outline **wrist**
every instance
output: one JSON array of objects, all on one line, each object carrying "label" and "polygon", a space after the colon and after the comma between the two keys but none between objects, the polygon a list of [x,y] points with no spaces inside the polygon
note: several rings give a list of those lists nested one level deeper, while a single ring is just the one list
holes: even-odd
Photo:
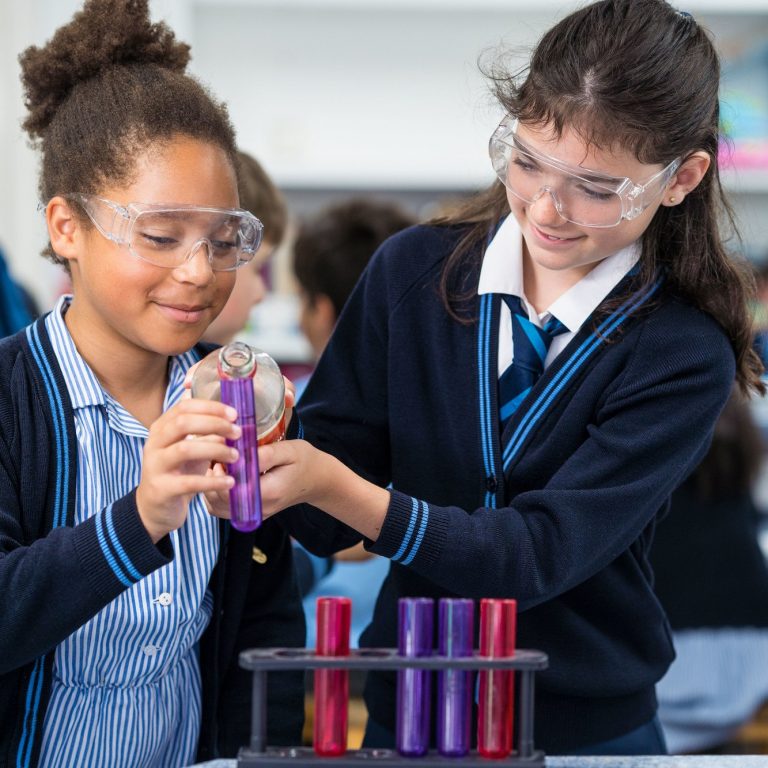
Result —
[{"label": "wrist", "polygon": [[324,458],[320,465],[321,485],[315,489],[314,499],[309,502],[354,529],[373,542],[377,540],[388,510],[390,495],[388,491],[362,478],[336,458],[328,454],[320,453]]},{"label": "wrist", "polygon": [[139,518],[146,531],[154,545],[170,533],[170,529],[157,523],[151,516],[146,513],[146,505],[143,504],[141,498],[141,488],[139,487],[136,493],[136,506]]}]

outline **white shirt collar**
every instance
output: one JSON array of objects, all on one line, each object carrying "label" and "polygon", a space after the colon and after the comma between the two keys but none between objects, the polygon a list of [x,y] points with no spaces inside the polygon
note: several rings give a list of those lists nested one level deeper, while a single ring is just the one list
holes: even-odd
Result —
[{"label": "white shirt collar", "polygon": [[[66,325],[64,315],[72,300],[72,295],[63,295],[58,300],[53,310],[46,318],[46,325],[72,405],[74,411],[91,406],[104,406],[116,413],[121,410],[125,416],[115,421],[133,421],[144,437],[148,431],[104,390],[96,376],[79,353]],[[170,358],[169,367],[169,382],[166,392],[164,410],[177,401],[184,392],[183,384],[187,370],[200,358],[193,349],[183,354]]]},{"label": "white shirt collar", "polygon": [[[551,314],[563,323],[572,333],[577,331],[585,321],[639,259],[641,251],[639,243],[635,242],[600,262],[596,267],[555,301],[539,317]],[[531,315],[534,311],[523,294],[522,235],[514,216],[509,215],[502,223],[485,251],[478,284],[478,294],[505,293],[522,297]]]},{"label": "white shirt collar", "polygon": [[486,248],[482,263],[478,286],[478,293],[482,295],[488,293],[502,293],[523,297],[522,250],[522,235],[516,220],[512,215],[508,215],[497,230],[493,238]]}]

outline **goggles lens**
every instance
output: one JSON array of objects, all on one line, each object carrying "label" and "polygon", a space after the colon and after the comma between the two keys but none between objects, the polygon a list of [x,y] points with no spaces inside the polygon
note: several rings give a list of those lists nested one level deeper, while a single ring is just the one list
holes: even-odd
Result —
[{"label": "goggles lens", "polygon": [[179,267],[192,257],[200,248],[206,248],[211,268],[215,271],[231,271],[250,261],[260,245],[263,227],[260,221],[247,211],[189,206],[167,206],[135,203],[124,206],[102,198],[83,195],[75,195],[94,224],[105,237],[117,243],[126,245],[132,254],[152,264],[167,268]]},{"label": "goggles lens", "polygon": [[628,178],[618,178],[583,169],[575,169],[537,152],[522,144],[515,134],[515,124],[505,118],[491,138],[489,148],[492,163],[498,177],[511,193],[526,203],[534,203],[544,194],[550,195],[560,216],[571,223],[591,227],[613,227],[625,219],[635,218],[659,195],[679,165],[681,160],[676,159],[642,186],[637,185]]}]

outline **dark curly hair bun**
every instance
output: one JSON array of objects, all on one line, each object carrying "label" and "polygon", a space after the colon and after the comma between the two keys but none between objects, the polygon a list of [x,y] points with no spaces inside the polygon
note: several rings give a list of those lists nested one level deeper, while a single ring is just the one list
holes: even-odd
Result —
[{"label": "dark curly hair bun", "polygon": [[148,0],[86,0],[83,7],[69,23],[59,28],[49,42],[42,47],[33,46],[24,51],[19,58],[28,114],[23,126],[32,138],[42,136],[59,107],[66,99],[76,85],[89,79],[116,65],[153,64],[183,74],[190,57],[188,44],[176,41],[172,30],[164,23],[151,23],[149,13]]},{"label": "dark curly hair bun", "polygon": [[[235,134],[225,105],[214,98],[204,85],[185,71],[190,57],[189,46],[176,40],[171,29],[165,23],[150,23],[148,0],[85,0],[84,7],[65,25],[60,27],[44,47],[29,47],[20,58],[28,115],[23,126],[41,154],[39,200],[46,202],[59,195],[75,192],[95,194],[129,181],[141,155],[182,136],[222,148],[233,169],[237,167]],[[63,263],[48,245],[43,254],[59,263]]]}]

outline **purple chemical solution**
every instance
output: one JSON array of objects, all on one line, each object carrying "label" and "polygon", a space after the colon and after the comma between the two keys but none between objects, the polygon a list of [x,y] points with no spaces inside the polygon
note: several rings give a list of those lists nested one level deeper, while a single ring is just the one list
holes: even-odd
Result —
[{"label": "purple chemical solution", "polygon": [[221,402],[234,407],[238,415],[236,423],[242,428],[242,436],[236,440],[227,440],[227,445],[236,448],[239,454],[238,460],[227,466],[227,471],[235,479],[235,484],[229,491],[231,523],[234,528],[243,532],[250,532],[259,527],[262,521],[262,509],[259,480],[258,443],[253,379],[256,369],[255,360],[246,345],[236,343],[222,348],[219,360],[219,374],[221,381]]}]

